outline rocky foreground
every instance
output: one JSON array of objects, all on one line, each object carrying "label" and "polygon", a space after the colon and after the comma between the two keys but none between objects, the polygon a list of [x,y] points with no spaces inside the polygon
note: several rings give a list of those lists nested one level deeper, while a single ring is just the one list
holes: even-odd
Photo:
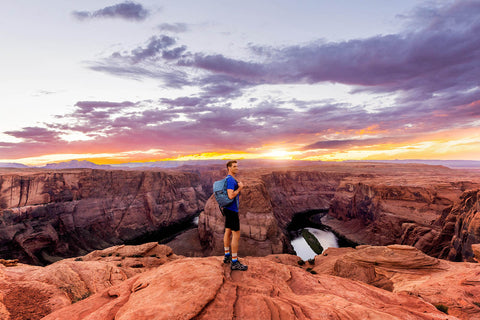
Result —
[{"label": "rocky foreground", "polygon": [[[0,265],[0,320],[35,319],[56,320],[95,319],[99,320],[128,319],[136,320],[149,319],[410,319],[480,319],[480,265],[476,263],[443,261],[426,255],[411,246],[363,246],[356,248],[329,249],[313,261],[300,264],[297,256],[285,254],[243,258],[249,266],[248,272],[232,271],[223,263],[222,257],[188,258],[175,255],[169,247],[152,243],[137,246],[117,246],[94,252],[82,257],[68,259],[43,267],[26,265],[4,260]],[[480,245],[473,245],[476,256],[480,256]]]}]

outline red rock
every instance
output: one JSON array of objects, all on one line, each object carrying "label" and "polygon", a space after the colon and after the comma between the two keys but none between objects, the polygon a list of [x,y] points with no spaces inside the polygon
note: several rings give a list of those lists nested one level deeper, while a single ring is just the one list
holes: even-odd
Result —
[{"label": "red rock", "polygon": [[[292,252],[285,230],[297,213],[312,210],[329,210],[329,215],[325,216],[323,222],[352,241],[362,244],[385,245],[397,243],[414,246],[433,256],[459,260],[472,258],[471,245],[477,242],[477,218],[468,218],[468,226],[459,223],[465,218],[457,218],[458,214],[449,214],[452,206],[460,201],[461,194],[468,189],[480,189],[480,176],[474,172],[447,169],[439,166],[361,163],[328,163],[309,167],[261,168],[245,167],[238,176],[247,186],[241,198],[242,241],[240,248],[244,255],[264,255],[270,253]],[[196,246],[197,235],[192,232],[186,240],[190,245],[177,242],[171,244],[187,255],[218,253],[222,251],[223,218],[213,200],[208,201],[213,181],[222,177],[225,171],[224,167],[186,167],[180,171],[135,171],[78,169],[74,170],[20,170],[16,173],[5,173],[0,176],[0,257],[38,264],[48,264],[64,257],[76,256],[162,231],[164,227],[190,219],[205,207],[199,223],[199,237],[203,247]]]},{"label": "red rock", "polygon": [[480,319],[480,307],[477,300],[480,295],[480,264],[453,262],[433,258],[410,246],[397,245],[385,246],[360,246],[355,250],[343,248],[329,248],[323,254],[316,257],[314,270],[319,273],[339,276],[350,279],[356,280],[397,293],[403,293],[417,297],[436,306],[448,306],[448,313],[461,319]]},{"label": "red rock", "polygon": [[121,284],[131,278],[141,273],[178,258],[169,247],[159,245],[155,243],[149,243],[139,246],[119,246],[93,252],[83,257],[68,259],[43,267],[18,264],[17,266],[5,267],[0,264],[0,319],[4,320],[23,319],[39,319],[56,310],[80,301],[91,295]]},{"label": "red rock", "polygon": [[[284,249],[288,244],[288,239],[279,227],[272,208],[265,185],[260,181],[256,181],[250,180],[242,192],[239,215],[241,236],[239,246],[239,254],[244,255],[262,256],[274,253],[282,253]],[[225,219],[221,213],[218,205],[213,196],[206,203],[204,212],[200,214],[198,227],[200,240],[210,249],[207,254],[222,254],[224,249],[223,240]]]},{"label": "red rock", "polygon": [[167,226],[190,219],[201,210],[208,196],[203,190],[198,175],[184,172],[100,170],[79,169],[52,171],[48,170],[24,171],[17,173],[4,174],[0,176],[0,257],[16,258],[23,262],[38,264],[50,263],[64,257],[80,255],[96,249],[101,249],[156,232]]},{"label": "red rock", "polygon": [[44,318],[45,320],[56,319],[117,319],[121,320],[134,319],[237,319],[381,319],[455,319],[440,312],[433,306],[416,297],[390,292],[347,279],[326,275],[313,275],[298,267],[278,263],[266,258],[247,258],[243,260],[250,266],[247,272],[231,271],[228,267],[224,266],[220,257],[186,258],[174,261],[142,274],[66,308],[60,309]]},{"label": "red rock", "polygon": [[[241,260],[250,266],[247,272],[231,271],[228,265],[224,265],[221,257],[193,258],[182,258],[174,255],[168,247],[150,243],[140,246],[119,246],[95,252],[80,258],[63,260],[46,267],[22,265],[7,267],[0,265],[0,320],[25,319],[68,320],[93,319],[97,320],[116,319],[257,319],[473,319],[480,319],[480,309],[475,302],[480,293],[480,265],[463,262],[451,262],[432,258],[409,246],[394,245],[386,247],[362,246],[356,248],[331,248],[316,257],[314,265],[308,263],[300,267],[296,256],[283,254],[260,257],[246,257]],[[448,315],[437,310],[434,305],[448,307]],[[390,291],[378,288],[387,283],[391,286]],[[134,269],[133,262],[145,266]],[[479,249],[478,245],[473,245],[474,251]],[[312,269],[318,274],[307,272]],[[369,282],[377,287],[361,282]]]},{"label": "red rock", "polygon": [[448,258],[451,260],[460,261],[464,260],[469,261],[473,261],[474,253],[472,249],[472,245],[480,242],[480,189],[468,191],[463,194],[462,195],[459,202],[455,204],[447,216],[445,220],[451,224],[455,223],[453,230],[452,229],[452,225],[445,224],[442,232],[447,233],[453,231],[451,241],[449,244]]}]

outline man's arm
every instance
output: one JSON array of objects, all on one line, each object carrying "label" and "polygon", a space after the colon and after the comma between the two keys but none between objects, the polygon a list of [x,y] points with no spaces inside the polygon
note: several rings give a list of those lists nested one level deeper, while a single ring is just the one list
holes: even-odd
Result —
[{"label": "man's arm", "polygon": [[229,198],[232,199],[234,199],[240,192],[243,188],[243,184],[242,182],[238,182],[238,189],[236,190],[231,189],[227,189],[227,193]]}]

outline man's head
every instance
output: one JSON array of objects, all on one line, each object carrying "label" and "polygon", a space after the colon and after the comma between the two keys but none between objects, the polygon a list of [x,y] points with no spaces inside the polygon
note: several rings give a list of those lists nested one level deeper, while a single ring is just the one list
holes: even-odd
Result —
[{"label": "man's head", "polygon": [[228,161],[226,167],[227,165],[227,170],[229,174],[236,174],[238,171],[238,165],[236,160],[230,160],[232,161]]}]

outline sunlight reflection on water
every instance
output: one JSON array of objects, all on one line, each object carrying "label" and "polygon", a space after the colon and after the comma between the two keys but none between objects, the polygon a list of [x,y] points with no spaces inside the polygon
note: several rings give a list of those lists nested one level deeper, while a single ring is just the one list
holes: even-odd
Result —
[{"label": "sunlight reflection on water", "polygon": [[[305,228],[316,237],[322,246],[324,250],[330,247],[339,248],[337,238],[332,232],[313,228]],[[298,256],[304,260],[308,260],[314,258],[316,254],[310,247],[302,236],[300,236],[292,240],[291,243]]]}]

